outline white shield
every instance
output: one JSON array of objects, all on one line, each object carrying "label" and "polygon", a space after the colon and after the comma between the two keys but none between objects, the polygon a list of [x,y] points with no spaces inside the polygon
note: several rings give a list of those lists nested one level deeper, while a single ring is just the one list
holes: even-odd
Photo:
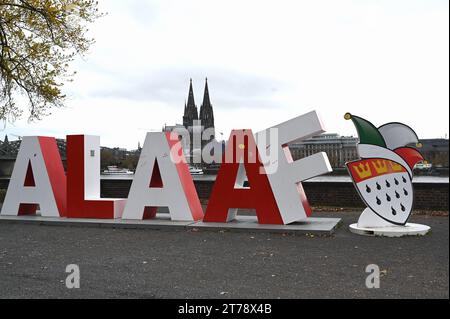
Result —
[{"label": "white shield", "polygon": [[397,172],[399,173],[394,173],[378,176],[356,183],[357,188],[362,198],[370,209],[374,211],[377,215],[391,223],[399,225],[404,225],[410,216],[413,204],[413,191],[412,182],[407,172]]}]

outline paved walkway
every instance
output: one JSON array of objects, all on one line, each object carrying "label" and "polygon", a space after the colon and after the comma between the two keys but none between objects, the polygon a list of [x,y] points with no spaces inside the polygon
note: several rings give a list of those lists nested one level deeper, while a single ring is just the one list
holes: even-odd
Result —
[{"label": "paved walkway", "polygon": [[[414,216],[411,221],[432,226],[432,233],[424,237],[398,238],[374,238],[357,236],[348,232],[348,225],[357,220],[358,213],[319,213],[314,216],[343,217],[343,223],[333,236],[315,237],[306,235],[296,236],[277,234],[202,231],[148,230],[66,227],[0,223],[0,298],[95,297],[172,298],[336,298],[340,297],[423,298],[433,297],[449,298],[449,226],[448,217]],[[369,264],[377,264],[382,271],[381,285],[380,289],[367,289],[365,285],[365,267]],[[65,286],[65,269],[67,264],[78,264],[81,272],[81,288],[68,290]]]}]

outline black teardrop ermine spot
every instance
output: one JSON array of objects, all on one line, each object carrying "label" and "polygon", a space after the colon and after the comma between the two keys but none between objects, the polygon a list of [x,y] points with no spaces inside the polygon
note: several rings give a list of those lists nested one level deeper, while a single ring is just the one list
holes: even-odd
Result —
[{"label": "black teardrop ermine spot", "polygon": [[401,210],[404,212],[406,209],[402,203],[401,206]]},{"label": "black teardrop ermine spot", "polygon": [[394,180],[395,185],[399,185],[399,182],[395,177]]},{"label": "black teardrop ermine spot", "polygon": [[404,195],[407,196],[408,194],[407,190],[405,189],[403,189]]},{"label": "black teardrop ermine spot", "polygon": [[396,190],[395,193],[396,198],[400,198],[400,195]]},{"label": "black teardrop ermine spot", "polygon": [[386,186],[389,188],[391,186],[388,180],[386,180]]},{"label": "black teardrop ermine spot", "polygon": [[379,205],[381,205],[381,201],[377,196],[376,198],[376,203]]},{"label": "black teardrop ermine spot", "polygon": [[397,213],[395,209],[391,206],[391,209],[392,215],[396,215],[396,213]]},{"label": "black teardrop ermine spot", "polygon": [[378,190],[381,190],[381,186],[377,181],[376,186]]},{"label": "black teardrop ermine spot", "polygon": [[407,181],[405,177],[403,175],[402,179],[403,183],[406,183]]},{"label": "black teardrop ermine spot", "polygon": [[387,194],[386,193],[386,198],[389,203],[391,201],[391,197]]},{"label": "black teardrop ermine spot", "polygon": [[366,186],[366,192],[369,193],[371,192],[371,188],[367,185]]}]

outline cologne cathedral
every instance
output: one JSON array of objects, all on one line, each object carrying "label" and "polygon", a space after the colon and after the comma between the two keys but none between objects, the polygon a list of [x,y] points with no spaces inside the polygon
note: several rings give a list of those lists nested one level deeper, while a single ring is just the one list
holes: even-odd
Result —
[{"label": "cologne cathedral", "polygon": [[[215,140],[214,118],[213,109],[210,99],[207,78],[205,81],[205,85],[202,104],[201,104],[199,113],[194,97],[192,79],[190,81],[187,103],[185,101],[183,120],[183,126],[190,132],[190,154],[194,154],[193,140],[194,141],[193,135],[194,131],[200,133],[203,137],[201,140],[201,149],[203,149],[205,145]],[[204,136],[205,130],[208,130],[208,136]]]}]

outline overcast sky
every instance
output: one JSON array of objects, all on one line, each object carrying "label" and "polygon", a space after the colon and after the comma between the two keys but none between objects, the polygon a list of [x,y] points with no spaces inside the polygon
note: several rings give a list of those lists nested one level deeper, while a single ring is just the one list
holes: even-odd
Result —
[{"label": "overcast sky", "polygon": [[37,123],[30,124],[24,119],[6,126],[0,133],[2,139],[6,132],[12,140],[18,135],[48,135],[58,137],[76,133],[101,135],[101,145],[136,148],[138,141],[143,142],[146,131],[159,130],[165,124],[182,123],[183,107],[188,92],[189,78],[193,79],[195,100],[199,109],[202,101],[205,76],[208,80],[217,133],[222,131],[227,139],[231,128],[250,128],[257,131],[315,109],[321,113],[328,132],[337,132],[343,135],[355,135],[356,131],[351,123],[342,118],[347,111],[370,120],[377,126],[389,121],[401,121],[413,127],[421,138],[442,137],[449,132],[449,6],[448,0],[326,1],[233,1],[189,1],[99,0],[100,9],[109,13],[90,28],[96,41],[87,57],[73,64],[78,73],[74,82],[64,88],[70,97],[66,108],[55,110],[52,115]]}]

